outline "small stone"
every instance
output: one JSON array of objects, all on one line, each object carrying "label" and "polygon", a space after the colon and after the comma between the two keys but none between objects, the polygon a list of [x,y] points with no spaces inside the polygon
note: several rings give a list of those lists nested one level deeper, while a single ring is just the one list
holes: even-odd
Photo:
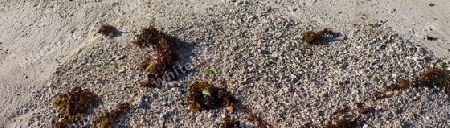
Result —
[{"label": "small stone", "polygon": [[278,56],[278,54],[274,52],[274,53],[271,54],[271,57],[277,58]]},{"label": "small stone", "polygon": [[226,109],[228,112],[233,112],[233,106],[231,105],[232,106],[227,106]]},{"label": "small stone", "polygon": [[213,112],[209,112],[208,114],[208,118],[210,118],[210,119],[215,117],[216,116]]},{"label": "small stone", "polygon": [[135,101],[133,104],[138,108],[147,108],[150,106],[146,103],[146,99],[142,96],[139,96]]},{"label": "small stone", "polygon": [[115,58],[117,59],[115,60],[121,60],[125,58],[127,56],[123,55]]},{"label": "small stone", "polygon": [[226,115],[225,114],[221,114],[221,118],[226,118]]},{"label": "small stone", "polygon": [[396,9],[395,8],[391,10],[390,13],[392,13],[396,12]]},{"label": "small stone", "polygon": [[124,73],[125,73],[126,70],[124,69],[120,69],[118,72],[119,74]]}]

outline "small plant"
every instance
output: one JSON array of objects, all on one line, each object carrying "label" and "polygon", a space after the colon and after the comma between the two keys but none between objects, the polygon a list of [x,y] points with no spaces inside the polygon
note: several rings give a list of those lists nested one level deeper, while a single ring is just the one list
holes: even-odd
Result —
[{"label": "small plant", "polygon": [[98,31],[98,33],[100,33],[104,35],[104,36],[113,37],[117,35],[118,33],[118,29],[115,27],[111,25],[107,24],[102,24]]},{"label": "small plant", "polygon": [[224,122],[221,124],[220,128],[239,128],[240,123],[241,122],[235,119],[226,118]]},{"label": "small plant", "polygon": [[94,122],[96,128],[110,128],[111,126],[119,116],[121,114],[125,111],[125,109],[129,108],[130,107],[130,103],[119,103],[112,111],[104,113],[103,114],[102,116],[95,119]]},{"label": "small plant", "polygon": [[147,72],[149,72],[152,68],[154,65],[155,64],[151,64],[147,66],[144,71]]},{"label": "small plant", "polygon": [[221,107],[232,107],[236,102],[237,104],[237,100],[229,94],[226,90],[220,89],[209,84],[208,82],[204,81],[196,81],[192,83],[191,83],[188,90],[188,95],[187,100],[189,107],[190,111],[200,111],[204,110],[215,109]]},{"label": "small plant", "polygon": [[214,74],[213,70],[209,69],[205,69],[204,71],[209,75],[213,75]]},{"label": "small plant", "polygon": [[324,30],[318,32],[318,33],[312,31],[308,31],[302,34],[302,44],[317,45],[322,45],[325,38],[326,37],[333,34],[334,33],[330,30],[326,28],[322,29]]},{"label": "small plant", "polygon": [[202,89],[202,94],[206,96],[211,96],[210,92],[208,91],[210,90],[205,90],[207,89],[203,90]]}]

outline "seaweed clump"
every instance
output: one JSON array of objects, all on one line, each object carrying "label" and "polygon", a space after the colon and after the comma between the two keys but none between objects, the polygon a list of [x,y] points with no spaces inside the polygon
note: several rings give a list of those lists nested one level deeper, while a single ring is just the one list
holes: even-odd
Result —
[{"label": "seaweed clump", "polygon": [[408,89],[412,87],[422,87],[435,88],[433,87],[439,88],[445,92],[446,94],[450,95],[450,77],[446,71],[440,67],[432,67],[427,69],[420,74],[418,78],[417,77],[412,81],[409,79],[405,78],[401,78],[399,82],[399,84],[393,84],[389,86],[385,86],[387,87],[382,91],[376,93],[375,96],[377,100],[387,98],[392,96],[393,95],[388,95],[386,92],[398,90],[404,90]]},{"label": "seaweed clump", "polygon": [[308,31],[302,34],[302,44],[317,45],[322,45],[324,40],[325,40],[325,37],[327,37],[333,34],[332,30],[325,28],[317,33],[313,31]]},{"label": "seaweed clump", "polygon": [[170,36],[160,31],[153,27],[151,27],[142,29],[140,34],[136,35],[136,40],[131,42],[140,48],[151,47],[156,55],[156,58],[154,59],[146,55],[140,65],[140,68],[148,72],[147,78],[148,78],[146,82],[142,82],[141,85],[144,86],[156,87],[156,83],[155,79],[162,77],[166,71],[170,70],[170,67],[172,67],[174,61],[176,61],[179,57],[179,50],[176,44],[176,38]]},{"label": "seaweed clump", "polygon": [[404,90],[410,88],[412,86],[412,82],[409,79],[405,78],[401,78],[399,82],[399,84],[393,84],[389,86],[387,86],[385,90],[388,91],[400,90]]},{"label": "seaweed clump", "polygon": [[58,107],[58,110],[60,113],[64,118],[62,121],[57,122],[52,126],[55,127],[61,127],[65,125],[65,124],[72,123],[79,119],[83,116],[86,111],[96,106],[96,101],[98,100],[98,96],[92,92],[88,89],[83,89],[79,86],[76,86],[67,93],[66,94],[62,94],[57,98],[53,101],[53,104]]},{"label": "seaweed clump", "polygon": [[107,24],[102,24],[98,31],[98,33],[104,34],[102,35],[106,36],[111,37],[117,36],[118,32],[118,29],[115,27],[111,25]]},{"label": "seaweed clump", "polygon": [[112,111],[108,112],[102,114],[102,116],[95,119],[94,122],[96,128],[110,128],[111,126],[121,113],[122,114],[125,110],[126,109],[130,107],[130,103],[126,103],[128,102],[124,103],[119,103]]},{"label": "seaweed clump", "polygon": [[[352,111],[355,111],[351,108],[349,107],[345,107],[341,109],[339,109],[332,115],[335,117],[333,121],[331,122],[326,123],[323,127],[326,128],[343,128],[354,127],[358,126],[358,120],[361,118],[362,114],[366,114],[374,110],[371,110],[375,108],[370,107],[368,108],[363,108],[359,110],[359,113],[361,114],[357,115],[358,116],[351,114],[347,116],[351,116],[353,118],[345,118],[346,114]],[[358,108],[362,107],[363,106],[358,106]]]},{"label": "seaweed clump", "polygon": [[220,128],[239,128],[240,123],[241,122],[235,119],[228,118],[226,119],[225,120],[221,125]]},{"label": "seaweed clump", "polygon": [[358,126],[357,121],[359,118],[352,119],[342,118],[341,119],[337,119],[333,122],[335,123],[329,123],[324,126],[324,128],[345,128],[356,127]]},{"label": "seaweed clump", "polygon": [[428,69],[421,73],[418,80],[419,86],[432,87],[438,87],[445,91],[445,93],[449,94],[450,96],[450,77],[442,68],[438,67],[432,67]]},{"label": "seaweed clump", "polygon": [[204,81],[196,81],[189,85],[187,101],[189,106],[190,111],[198,111],[214,109],[222,107],[226,107],[228,111],[229,110],[233,110],[233,107],[236,102],[237,104],[237,100],[229,94],[226,90],[217,88],[217,87],[210,85],[208,82]]},{"label": "seaweed clump", "polygon": [[258,128],[267,128],[269,124],[264,120],[260,117],[255,114],[254,114],[252,110],[246,106],[242,106],[243,111],[248,115],[248,116],[247,120],[252,122],[256,125],[257,125]]},{"label": "seaweed clump", "polygon": [[98,96],[90,91],[89,89],[83,89],[79,86],[75,86],[71,91],[66,94],[61,94],[58,98],[53,101],[53,104],[58,107],[59,112],[64,116],[71,116],[84,113],[85,112],[89,109],[94,107],[95,106],[95,102],[98,98]]}]

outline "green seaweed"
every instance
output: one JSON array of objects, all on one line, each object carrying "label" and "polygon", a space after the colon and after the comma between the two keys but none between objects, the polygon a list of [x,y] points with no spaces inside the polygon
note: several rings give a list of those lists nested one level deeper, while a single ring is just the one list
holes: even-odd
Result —
[{"label": "green seaweed", "polygon": [[149,64],[145,69],[145,70],[143,71],[148,72],[153,68],[154,64]]},{"label": "green seaweed", "polygon": [[209,69],[205,69],[204,71],[209,75],[213,75],[214,74],[213,70]]},{"label": "green seaweed", "polygon": [[207,89],[203,90],[202,89],[202,94],[207,96],[211,96],[210,92],[208,91],[210,90],[205,90]]}]

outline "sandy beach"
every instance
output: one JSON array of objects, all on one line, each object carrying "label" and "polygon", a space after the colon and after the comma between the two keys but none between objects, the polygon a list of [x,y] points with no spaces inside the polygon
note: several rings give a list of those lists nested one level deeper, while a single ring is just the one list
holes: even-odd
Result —
[{"label": "sandy beach", "polygon": [[[446,0],[343,0],[337,1],[315,0],[174,0],[140,0],[130,1],[120,0],[22,1],[0,0],[0,127],[51,127],[63,118],[52,101],[78,85],[89,90],[99,96],[98,106],[91,109],[79,120],[67,125],[74,127],[96,127],[93,122],[102,112],[114,109],[117,104],[127,102],[132,105],[113,122],[113,127],[221,127],[226,119],[236,119],[240,127],[261,127],[266,124],[248,120],[252,114],[245,112],[244,105],[271,127],[323,127],[327,124],[338,124],[337,118],[355,119],[350,127],[450,127],[450,100],[444,89],[450,85],[438,87],[413,87],[403,90],[385,92],[390,97],[380,98],[378,94],[401,82],[403,78],[420,81],[421,73],[432,67],[441,67],[447,74],[450,69],[449,61],[450,53],[450,2]],[[157,57],[153,48],[139,48],[133,44],[141,30],[151,26],[174,38],[179,51],[179,59],[173,62],[174,66],[196,65],[190,71],[156,87],[143,87],[139,84],[147,79],[147,73],[138,67],[146,56]],[[188,102],[189,86],[193,81],[208,81],[211,85],[224,88],[239,101],[230,112],[227,107],[195,112],[190,111]],[[331,38],[322,45],[304,45],[302,34],[311,31],[317,32],[325,28],[332,30]],[[110,24],[118,29],[116,37],[108,37],[97,32],[103,24]]]}]

